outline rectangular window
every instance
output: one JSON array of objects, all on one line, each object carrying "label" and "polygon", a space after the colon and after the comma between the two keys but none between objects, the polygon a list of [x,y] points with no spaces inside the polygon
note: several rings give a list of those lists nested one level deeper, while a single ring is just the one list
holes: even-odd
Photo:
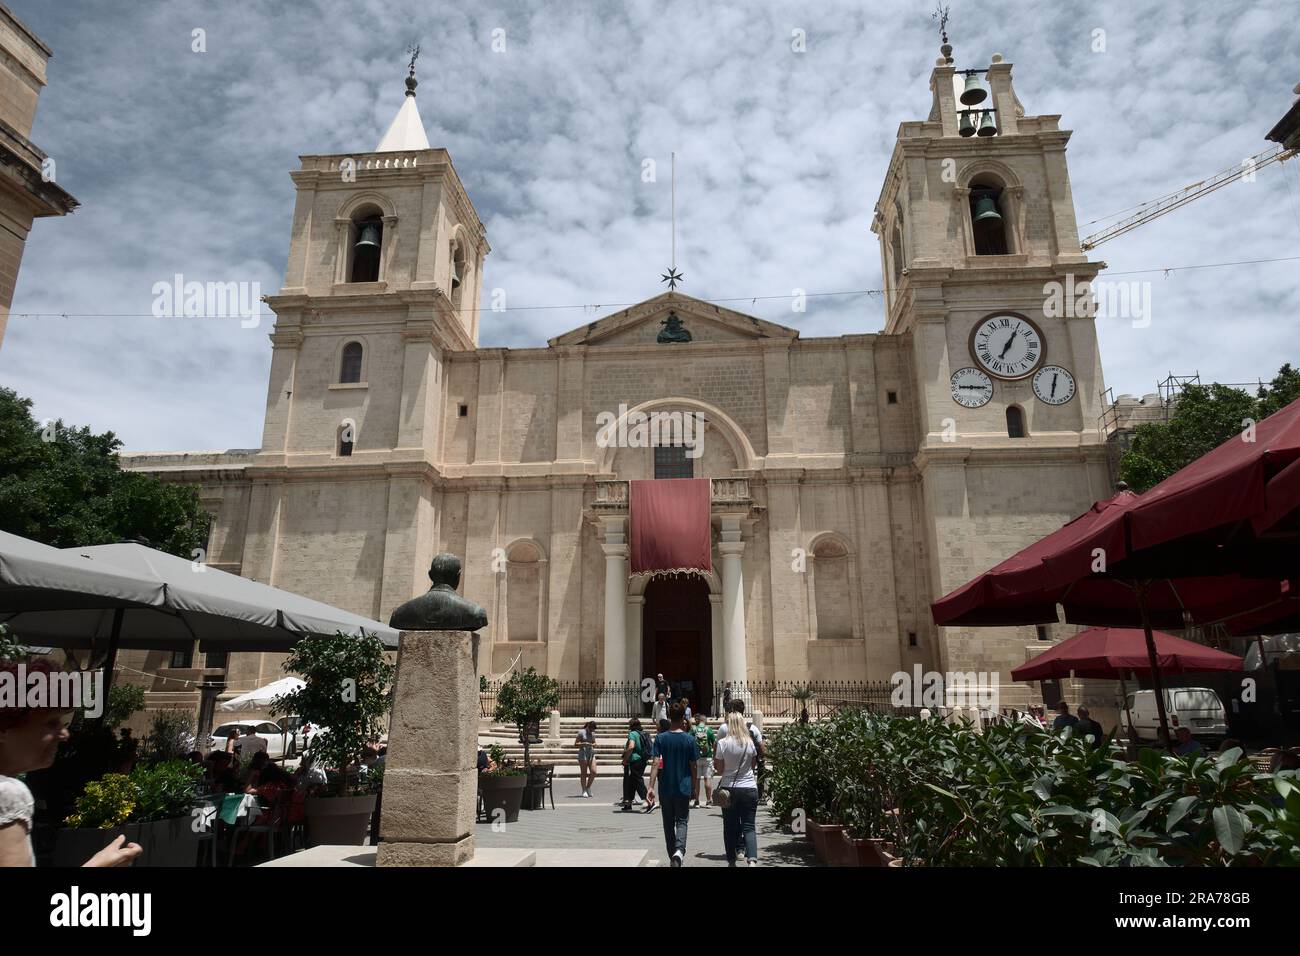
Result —
[{"label": "rectangular window", "polygon": [[898,403],[898,397],[897,392],[892,390],[887,392],[887,403],[892,405]]},{"label": "rectangular window", "polygon": [[215,668],[226,669],[228,666],[228,652],[222,652],[208,651],[205,656],[205,666],[208,668]]},{"label": "rectangular window", "polygon": [[687,448],[683,445],[668,445],[654,447],[654,479],[664,479],[693,478],[693,461],[687,457]]},{"label": "rectangular window", "polygon": [[1046,641],[1050,640],[1048,629],[1045,625],[1037,625],[1036,628],[1037,640],[1042,641]]},{"label": "rectangular window", "polygon": [[911,647],[918,647],[918,638],[916,632],[908,632],[908,645]]},{"label": "rectangular window", "polygon": [[170,667],[175,668],[189,668],[193,666],[193,646],[183,650],[177,650],[172,652],[170,663]]},{"label": "rectangular window", "polygon": [[464,404],[460,404],[458,407],[458,417],[468,417],[468,406]]}]

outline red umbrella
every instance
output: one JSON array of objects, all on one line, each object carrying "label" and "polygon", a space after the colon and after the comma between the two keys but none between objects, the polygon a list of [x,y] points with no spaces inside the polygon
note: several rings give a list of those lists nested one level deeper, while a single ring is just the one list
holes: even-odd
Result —
[{"label": "red umbrella", "polygon": [[[1011,672],[1012,679],[1018,681],[1050,680],[1071,677],[1119,679],[1129,728],[1133,726],[1124,679],[1124,671],[1145,674],[1226,671],[1242,671],[1244,662],[1236,656],[1159,631],[1150,633],[1155,649],[1154,665],[1148,648],[1147,631],[1140,629],[1099,627],[1083,631],[1040,654]],[[1163,700],[1158,700],[1163,721]]]},{"label": "red umbrella", "polygon": [[1099,548],[1117,575],[1130,579],[1217,574],[1235,569],[1245,575],[1277,579],[1300,573],[1300,550],[1295,547],[1300,521],[1300,403],[1298,399],[1237,437],[1233,437],[1136,498],[1127,509],[1109,511],[1105,519],[1091,523],[1072,541],[1064,542],[1043,560],[1048,583],[1064,584],[1091,573]]},{"label": "red umbrella", "polygon": [[[1149,675],[1151,668],[1145,640],[1145,631],[1141,629],[1100,627],[1087,629],[1045,651],[1011,672],[1012,679],[1018,681],[1049,680],[1072,676],[1086,678],[1115,678],[1127,672]],[[1153,635],[1156,646],[1156,664],[1161,672],[1174,674],[1216,671],[1240,671],[1243,667],[1242,658],[1156,630]]]},{"label": "red umbrella", "polygon": [[931,606],[936,624],[1008,625],[1056,621],[1055,604],[1062,604],[1070,622],[1113,625],[1141,622],[1163,733],[1168,734],[1153,627],[1223,624],[1233,634],[1277,628],[1300,620],[1300,600],[1292,593],[1291,578],[1300,575],[1300,550],[1294,546],[1300,526],[1300,404],[1298,400],[1197,460],[1139,497],[1121,492]]}]

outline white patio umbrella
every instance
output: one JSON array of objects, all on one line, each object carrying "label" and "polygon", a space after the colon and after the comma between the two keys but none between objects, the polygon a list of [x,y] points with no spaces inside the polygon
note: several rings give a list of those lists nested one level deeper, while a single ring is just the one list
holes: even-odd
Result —
[{"label": "white patio umbrella", "polygon": [[298,678],[289,676],[274,681],[264,686],[245,693],[219,704],[218,709],[223,711],[246,712],[267,710],[276,697],[291,693],[305,686],[305,682]]}]

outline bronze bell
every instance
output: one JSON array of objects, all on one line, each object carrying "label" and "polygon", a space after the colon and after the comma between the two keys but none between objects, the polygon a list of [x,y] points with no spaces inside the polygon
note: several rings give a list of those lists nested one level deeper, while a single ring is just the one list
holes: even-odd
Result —
[{"label": "bronze bell", "polygon": [[986,100],[987,93],[976,74],[971,73],[966,76],[964,89],[959,98],[962,104],[968,106],[974,106]]},{"label": "bronze bell", "polygon": [[378,251],[381,244],[381,232],[380,225],[376,222],[367,222],[360,225],[360,234],[354,248],[358,250],[368,248]]},{"label": "bronze bell", "polygon": [[972,113],[964,110],[961,114],[959,132],[962,137],[969,137],[975,135],[976,131],[976,127],[972,119]]},{"label": "bronze bell", "polygon": [[984,111],[981,115],[977,135],[981,137],[988,137],[997,135],[998,131],[995,119],[995,114],[991,111]]},{"label": "bronze bell", "polygon": [[455,289],[461,285],[460,264],[453,260],[452,266],[451,281],[452,288]]},{"label": "bronze bell", "polygon": [[1002,216],[998,209],[994,194],[990,192],[981,192],[976,196],[973,222],[977,223],[986,220],[1001,220]]}]

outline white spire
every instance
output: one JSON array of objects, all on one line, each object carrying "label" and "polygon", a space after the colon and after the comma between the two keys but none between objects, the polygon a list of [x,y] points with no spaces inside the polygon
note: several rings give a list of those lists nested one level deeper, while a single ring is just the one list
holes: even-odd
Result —
[{"label": "white spire", "polygon": [[409,74],[406,80],[406,91],[403,103],[391,124],[376,148],[375,152],[422,150],[428,150],[430,146],[416,103],[416,88],[418,84],[414,71],[414,63],[419,51],[417,46],[413,51]]},{"label": "white spire", "polygon": [[431,148],[419,114],[414,95],[408,95],[376,148],[376,152],[415,150],[426,150]]}]

